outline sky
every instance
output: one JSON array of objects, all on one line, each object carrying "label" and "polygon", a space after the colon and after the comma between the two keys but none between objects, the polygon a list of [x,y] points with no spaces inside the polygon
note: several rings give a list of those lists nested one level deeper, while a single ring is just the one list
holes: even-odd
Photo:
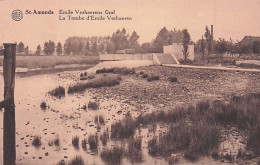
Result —
[{"label": "sky", "polygon": [[[17,42],[23,41],[24,44],[29,46],[30,49],[34,51],[38,44],[43,45],[45,41],[52,40],[56,43],[61,41],[62,45],[68,37],[75,36],[105,36],[110,35],[118,29],[125,28],[127,32],[131,34],[134,30],[140,35],[139,43],[149,42],[156,37],[156,34],[165,26],[168,30],[177,29],[182,29],[187,28],[191,36],[191,39],[196,42],[204,34],[206,26],[214,25],[214,38],[218,39],[219,37],[227,39],[232,38],[234,41],[241,40],[245,35],[260,36],[260,11],[260,0],[72,0],[0,0],[0,43]],[[81,21],[69,20],[59,20],[59,10],[69,10],[73,11],[77,10],[98,11],[103,11],[103,16],[107,16],[104,12],[105,10],[116,11],[116,15],[120,17],[132,17],[131,21],[111,21],[107,20],[103,21],[91,20],[93,21],[85,20]],[[41,15],[25,14],[26,10],[50,10],[54,11],[54,15]],[[12,20],[12,10],[20,9],[23,13],[23,18],[19,21]],[[73,15],[76,16],[75,12]]]}]

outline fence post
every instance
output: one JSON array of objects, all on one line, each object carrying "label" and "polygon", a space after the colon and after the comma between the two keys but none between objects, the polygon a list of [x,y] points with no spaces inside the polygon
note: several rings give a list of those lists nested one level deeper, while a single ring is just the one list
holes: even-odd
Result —
[{"label": "fence post", "polygon": [[4,156],[3,163],[5,165],[14,165],[16,160],[16,140],[15,135],[16,131],[15,126],[15,112],[14,95],[15,79],[16,57],[16,44],[10,43],[4,43],[4,56],[3,67],[4,89],[4,119],[3,128],[4,126],[3,133],[3,158]]}]

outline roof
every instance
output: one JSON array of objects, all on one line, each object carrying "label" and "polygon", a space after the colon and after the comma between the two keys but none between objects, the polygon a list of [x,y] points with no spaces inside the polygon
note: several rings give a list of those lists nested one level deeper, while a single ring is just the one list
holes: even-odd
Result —
[{"label": "roof", "polygon": [[243,42],[241,43],[245,42],[249,42],[260,41],[260,37],[256,36],[246,36],[239,42]]}]

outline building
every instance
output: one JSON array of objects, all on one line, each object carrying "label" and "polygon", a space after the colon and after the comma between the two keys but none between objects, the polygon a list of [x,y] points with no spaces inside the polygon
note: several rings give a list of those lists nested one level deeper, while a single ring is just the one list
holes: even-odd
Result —
[{"label": "building", "polygon": [[241,45],[251,45],[255,42],[260,42],[260,37],[254,36],[245,36],[240,42]]}]

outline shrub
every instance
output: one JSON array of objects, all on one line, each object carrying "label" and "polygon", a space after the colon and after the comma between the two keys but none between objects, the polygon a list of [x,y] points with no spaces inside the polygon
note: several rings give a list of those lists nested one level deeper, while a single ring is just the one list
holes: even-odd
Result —
[{"label": "shrub", "polygon": [[101,140],[103,145],[106,145],[109,138],[109,136],[108,129],[106,132],[105,130],[101,136],[100,135],[100,140]]},{"label": "shrub", "polygon": [[93,102],[91,100],[88,104],[88,109],[94,110],[98,110],[99,108],[99,104],[97,102]]},{"label": "shrub", "polygon": [[40,136],[35,136],[32,142],[32,144],[33,146],[38,148],[41,144],[41,140]]},{"label": "shrub", "polygon": [[82,144],[82,148],[85,152],[87,149],[87,140],[84,138],[82,141],[81,146]]},{"label": "shrub", "polygon": [[88,142],[91,150],[96,150],[98,147],[98,139],[97,135],[93,136],[95,135],[90,135],[88,139]]},{"label": "shrub", "polygon": [[169,77],[169,81],[172,82],[177,82],[177,80],[178,82],[177,77]]},{"label": "shrub", "polygon": [[59,146],[60,145],[60,141],[58,135],[55,140],[54,138],[54,142],[55,146]]},{"label": "shrub", "polygon": [[133,119],[130,113],[127,113],[125,116],[125,117],[122,122],[115,123],[111,125],[111,138],[124,139],[131,137],[134,133],[135,127],[136,129],[136,124]]},{"label": "shrub", "polygon": [[161,78],[159,76],[151,75],[153,76],[148,76],[147,79],[148,82],[155,81],[155,80],[159,80]]},{"label": "shrub", "polygon": [[98,124],[96,123],[104,124],[105,122],[105,120],[103,116],[101,115],[98,116],[97,114],[95,117],[95,123]]},{"label": "shrub", "polygon": [[110,164],[112,165],[116,164],[120,164],[122,160],[124,152],[124,149],[120,147],[114,146],[116,147],[114,147],[111,149],[106,149],[101,152],[101,158],[106,164]]},{"label": "shrub", "polygon": [[74,136],[72,139],[72,144],[75,148],[79,148],[79,137],[78,136]]},{"label": "shrub", "polygon": [[146,73],[142,74],[142,78],[147,78],[148,76],[148,74],[144,74]]},{"label": "shrub", "polygon": [[80,156],[77,156],[73,158],[68,164],[69,165],[85,165],[84,159]]},{"label": "shrub", "polygon": [[83,92],[88,88],[96,88],[105,87],[109,87],[117,85],[121,84],[120,83],[121,78],[119,77],[115,77],[116,76],[112,77],[104,77],[97,79],[92,80],[85,83],[81,83],[73,85],[68,88],[68,92],[69,94],[79,92],[77,93],[82,92]]},{"label": "shrub", "polygon": [[132,163],[134,163],[141,162],[142,160],[142,139],[140,138],[131,138],[128,142],[128,149],[126,154],[128,158],[129,158]]},{"label": "shrub", "polygon": [[60,97],[65,96],[65,88],[61,86],[58,87],[49,92],[49,94],[56,97]]},{"label": "shrub", "polygon": [[46,102],[41,102],[40,107],[42,110],[46,110],[47,106]]},{"label": "shrub", "polygon": [[105,68],[96,70],[96,74],[108,73],[121,74],[126,75],[130,74],[134,74],[135,72],[135,70],[133,69],[129,69],[125,67],[119,68],[120,67],[117,67],[113,68],[108,68],[110,69]]}]

